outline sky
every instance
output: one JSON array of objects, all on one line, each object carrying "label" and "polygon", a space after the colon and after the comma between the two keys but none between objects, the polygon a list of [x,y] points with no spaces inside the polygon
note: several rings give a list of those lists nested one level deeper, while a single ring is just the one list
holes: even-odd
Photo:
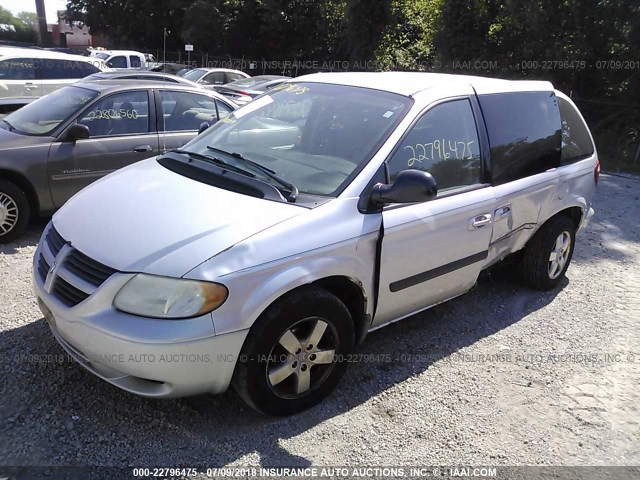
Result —
[{"label": "sky", "polygon": [[[36,13],[35,0],[0,0],[0,6],[11,11],[11,13],[15,15],[22,11],[29,11]],[[46,12],[47,23],[57,23],[57,10],[65,10],[67,1],[65,0],[44,0]]]}]

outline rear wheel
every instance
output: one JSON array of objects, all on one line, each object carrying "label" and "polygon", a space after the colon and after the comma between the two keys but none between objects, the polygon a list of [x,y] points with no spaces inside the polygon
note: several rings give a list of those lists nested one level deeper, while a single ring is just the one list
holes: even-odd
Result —
[{"label": "rear wheel", "polygon": [[520,273],[525,283],[534,288],[541,290],[550,290],[556,287],[563,279],[572,257],[575,243],[575,225],[571,219],[562,215],[550,218],[536,233],[526,246],[520,265]]},{"label": "rear wheel", "polygon": [[7,243],[13,240],[23,233],[27,226],[30,216],[30,206],[26,194],[15,184],[6,180],[0,179],[0,244]]},{"label": "rear wheel", "polygon": [[354,348],[354,331],[352,319],[346,307],[337,297],[320,288],[308,286],[299,289],[286,296],[267,309],[252,328],[245,342],[233,379],[234,388],[251,407],[263,413],[274,415],[284,415],[296,413],[315,405],[328,396],[338,383],[346,368],[346,356]]}]

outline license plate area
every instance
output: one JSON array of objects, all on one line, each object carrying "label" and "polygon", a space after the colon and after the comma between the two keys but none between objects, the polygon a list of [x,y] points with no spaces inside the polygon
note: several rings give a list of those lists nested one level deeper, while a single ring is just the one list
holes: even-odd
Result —
[{"label": "license plate area", "polygon": [[44,303],[39,297],[38,300],[38,305],[45,319],[51,327],[52,328],[56,328],[56,321],[54,316],[50,309]]}]

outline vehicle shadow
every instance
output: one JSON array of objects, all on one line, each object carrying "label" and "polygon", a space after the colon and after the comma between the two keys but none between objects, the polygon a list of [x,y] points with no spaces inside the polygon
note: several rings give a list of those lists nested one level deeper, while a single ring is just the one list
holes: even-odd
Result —
[{"label": "vehicle shadow", "polygon": [[617,262],[623,262],[630,261],[633,257],[626,244],[631,243],[640,244],[640,223],[636,221],[640,216],[640,179],[628,178],[603,174],[593,200],[595,214],[588,228],[578,236],[573,261],[577,263],[588,263],[611,260]]},{"label": "vehicle shadow", "polygon": [[286,441],[332,418],[356,408],[365,408],[372,417],[398,415],[370,402],[372,398],[397,384],[422,373],[434,363],[453,355],[459,350],[508,327],[547,305],[568,283],[567,279],[557,290],[550,292],[533,291],[515,284],[510,267],[502,265],[483,274],[475,288],[468,294],[370,334],[357,352],[362,360],[352,363],[336,392],[318,406],[295,416],[280,418],[262,416],[245,406],[233,391],[218,396],[208,395],[176,400],[148,400],[122,391],[93,376],[71,360],[53,338],[44,320],[38,320],[16,329],[0,333],[0,369],[3,380],[0,390],[0,425],[4,425],[0,443],[0,465],[105,465],[114,466],[149,465],[194,466],[259,463],[263,466],[306,466],[311,464],[313,455],[294,455],[282,446]]},{"label": "vehicle shadow", "polygon": [[44,229],[49,221],[51,217],[36,217],[30,221],[26,231],[17,239],[6,244],[0,244],[0,254],[13,254],[18,252],[27,247],[36,246]]}]

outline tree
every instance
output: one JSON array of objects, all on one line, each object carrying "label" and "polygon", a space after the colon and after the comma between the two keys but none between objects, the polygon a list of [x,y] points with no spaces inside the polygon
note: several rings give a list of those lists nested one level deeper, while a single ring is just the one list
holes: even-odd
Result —
[{"label": "tree", "polygon": [[26,43],[35,43],[37,39],[37,34],[33,29],[14,16],[10,11],[0,6],[0,40],[21,42]]},{"label": "tree", "polygon": [[375,55],[375,50],[383,36],[383,32],[391,22],[393,18],[389,0],[347,0],[346,13],[345,11],[346,23],[346,37],[351,60],[360,61],[365,61],[373,59]]},{"label": "tree", "polygon": [[33,12],[25,11],[17,13],[16,18],[19,20],[26,26],[30,28],[37,28],[38,20],[37,14]]},{"label": "tree", "polygon": [[109,1],[97,0],[69,0],[67,4],[68,18],[72,21],[88,25],[94,33],[101,33],[110,37],[110,48],[126,48],[143,49],[159,48],[163,46],[165,28],[172,33],[166,38],[167,48],[174,50],[182,47],[182,42],[180,36],[185,11],[192,2],[188,0],[118,0]]}]

